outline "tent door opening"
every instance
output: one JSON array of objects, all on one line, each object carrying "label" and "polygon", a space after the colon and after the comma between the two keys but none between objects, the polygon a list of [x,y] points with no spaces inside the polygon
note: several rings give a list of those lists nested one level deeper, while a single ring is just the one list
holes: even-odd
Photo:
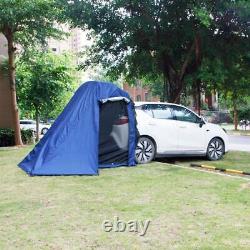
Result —
[{"label": "tent door opening", "polygon": [[103,103],[100,102],[99,139],[99,166],[102,167],[123,164],[128,162],[128,153],[129,131],[129,124],[127,106],[127,102],[124,100],[109,101],[109,100]]}]

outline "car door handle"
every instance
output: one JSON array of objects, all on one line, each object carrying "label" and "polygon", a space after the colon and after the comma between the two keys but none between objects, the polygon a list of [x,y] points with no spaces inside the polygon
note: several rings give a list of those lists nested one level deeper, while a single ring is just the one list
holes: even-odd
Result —
[{"label": "car door handle", "polygon": [[181,126],[178,128],[188,128],[185,126]]},{"label": "car door handle", "polygon": [[154,123],[148,123],[148,125],[153,126],[157,125]]}]

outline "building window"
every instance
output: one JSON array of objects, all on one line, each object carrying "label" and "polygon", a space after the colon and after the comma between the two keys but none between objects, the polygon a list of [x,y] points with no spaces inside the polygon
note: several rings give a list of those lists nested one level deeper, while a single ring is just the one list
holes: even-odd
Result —
[{"label": "building window", "polygon": [[149,93],[145,93],[145,101],[150,101],[150,97]]},{"label": "building window", "polygon": [[137,95],[136,97],[136,101],[141,101],[141,95]]},{"label": "building window", "polygon": [[52,51],[56,52],[58,50],[56,48],[52,48]]}]

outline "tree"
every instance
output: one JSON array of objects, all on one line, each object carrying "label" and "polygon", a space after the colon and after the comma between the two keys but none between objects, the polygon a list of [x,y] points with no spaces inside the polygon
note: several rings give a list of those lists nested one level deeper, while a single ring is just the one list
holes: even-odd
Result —
[{"label": "tree", "polygon": [[226,82],[222,85],[223,88],[224,98],[228,99],[233,111],[234,123],[235,130],[239,129],[238,128],[238,110],[239,106],[243,106],[244,102],[246,102],[246,97],[250,96],[250,63],[250,54],[248,60],[248,61],[241,60],[237,63],[231,67],[230,71],[227,76]]},{"label": "tree", "polygon": [[54,25],[60,12],[54,0],[1,0],[0,3],[0,32],[3,33],[7,40],[8,44],[8,67],[11,93],[12,111],[14,120],[15,140],[15,145],[22,145],[20,132],[18,108],[16,98],[15,69],[15,55],[17,50],[16,45],[19,45],[23,47],[30,45],[34,45],[35,42],[39,41],[40,43],[44,43],[46,38],[51,36],[58,37],[62,34]]},{"label": "tree", "polygon": [[205,59],[199,73],[202,80],[205,84],[207,88],[213,88],[218,90],[225,99],[229,99],[230,106],[233,108],[235,129],[237,130],[238,122],[238,106],[243,102],[245,97],[249,95],[250,79],[250,25],[249,21],[250,15],[250,5],[248,1],[237,1],[233,4],[229,4],[230,1],[218,1],[216,7],[213,11],[214,20],[213,25],[213,29],[217,31],[211,38],[211,46],[207,49],[206,60]]},{"label": "tree", "polygon": [[17,94],[21,109],[25,114],[29,113],[31,117],[33,113],[36,120],[36,130],[37,140],[39,140],[39,121],[41,116],[44,119],[55,118],[62,110],[68,101],[76,87],[74,84],[74,75],[75,73],[69,56],[65,55],[56,55],[50,52],[31,51],[27,55],[27,53],[18,60],[17,67]]},{"label": "tree", "polygon": [[[121,0],[105,1],[101,0],[93,1],[89,0],[83,1],[79,0],[67,1],[63,4],[68,5],[65,10],[67,14],[72,20],[73,25],[90,30],[90,36],[94,37],[95,43],[89,53],[89,60],[86,60],[84,66],[101,63],[111,76],[116,77],[123,73],[129,79],[137,78],[141,79],[145,79],[150,82],[163,82],[163,95],[164,99],[173,102],[179,102],[180,96],[185,86],[187,77],[196,73],[200,66],[203,58],[207,55],[212,54],[217,57],[218,50],[215,45],[221,42],[226,43],[226,39],[220,39],[224,36],[227,36],[228,27],[233,27],[234,31],[241,30],[245,35],[244,24],[249,16],[247,8],[250,4],[246,1],[224,0],[212,1],[208,0],[194,1],[190,0],[182,1],[154,0],[133,0],[129,1]],[[199,91],[201,83],[197,73],[197,79],[194,79],[196,87]],[[242,37],[242,33],[234,33],[236,39]],[[219,53],[223,54],[223,48]]]},{"label": "tree", "polygon": [[119,76],[122,72],[128,78],[146,78],[152,81],[161,79],[164,83],[164,98],[177,103],[184,86],[184,79],[187,75],[196,71],[201,61],[201,40],[203,33],[209,23],[209,15],[207,12],[209,5],[204,1],[193,1],[189,0],[185,1],[155,1],[151,0],[143,1],[123,1],[119,0],[109,1],[84,1],[76,0],[74,1],[66,1],[68,4],[67,12],[73,21],[73,25],[79,26],[91,30],[96,42],[89,54],[90,59],[86,61],[86,65],[97,63],[101,63],[104,67],[109,69],[108,73],[115,77]]}]

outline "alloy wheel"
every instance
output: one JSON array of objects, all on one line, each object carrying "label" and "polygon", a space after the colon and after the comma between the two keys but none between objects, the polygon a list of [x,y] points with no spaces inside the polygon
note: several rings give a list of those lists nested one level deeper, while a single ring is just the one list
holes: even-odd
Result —
[{"label": "alloy wheel", "polygon": [[222,158],[225,150],[224,145],[224,144],[221,139],[217,138],[215,138],[210,141],[210,142],[207,149],[207,156],[209,160],[218,160]]},{"label": "alloy wheel", "polygon": [[140,164],[144,164],[149,162],[153,160],[155,155],[155,146],[153,142],[149,138],[145,137],[141,137],[138,142],[137,145],[135,153],[136,162]]}]

